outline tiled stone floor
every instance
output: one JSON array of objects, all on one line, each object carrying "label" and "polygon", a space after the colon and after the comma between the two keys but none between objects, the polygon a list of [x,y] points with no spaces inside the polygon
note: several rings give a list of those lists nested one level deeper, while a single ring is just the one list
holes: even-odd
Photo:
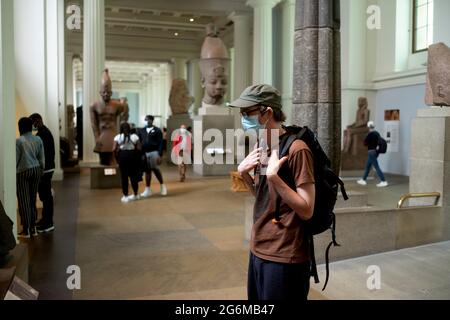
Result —
[{"label": "tiled stone floor", "polygon": [[[62,214],[58,214],[57,230],[46,238],[74,240],[74,257],[59,264],[75,264],[81,267],[81,289],[73,292],[72,299],[246,299],[246,283],[248,256],[248,245],[244,239],[244,207],[246,193],[234,193],[230,191],[230,177],[213,177],[205,178],[189,174],[186,183],[178,183],[176,167],[165,167],[163,172],[169,192],[168,197],[160,197],[156,179],[153,184],[153,197],[124,205],[120,202],[121,190],[90,190],[88,172],[83,171],[77,181],[73,196],[57,197],[56,205],[60,211],[66,207],[77,213],[70,213],[75,220],[70,225],[76,225],[76,235],[68,238],[61,226],[64,222]],[[357,191],[369,190],[369,204],[394,209],[400,196],[408,191],[408,178],[389,176],[390,188],[380,189],[375,187],[375,180],[370,181],[367,187],[358,186],[354,179],[345,181],[347,188]],[[53,254],[47,254],[40,260],[31,263],[40,274],[31,271],[30,277],[38,287],[45,288],[47,300],[61,298],[61,290],[53,290],[51,283],[64,283],[65,270],[61,269],[57,277],[50,282],[53,272],[45,272],[49,260],[58,260],[64,244]],[[335,268],[330,283],[330,289],[323,294],[313,285],[309,299],[341,298],[344,296],[331,294],[333,286],[343,282],[338,278],[350,279],[341,269]],[[66,185],[57,183],[56,188],[59,193],[65,192]],[[346,292],[348,298],[355,298],[350,286]],[[52,241],[53,246],[58,245],[61,241]]]},{"label": "tiled stone floor", "polygon": [[82,271],[82,289],[74,293],[74,299],[246,299],[246,273],[248,257],[248,247],[244,240],[244,194],[231,193],[229,177],[217,178],[188,177],[185,183],[177,182],[176,170],[172,168],[164,168],[164,175],[169,192],[168,197],[160,197],[159,186],[154,180],[152,189],[154,195],[148,199],[122,205],[120,190],[89,190],[89,176],[84,172],[80,179],[80,199],[76,243],[76,264],[80,266]]}]

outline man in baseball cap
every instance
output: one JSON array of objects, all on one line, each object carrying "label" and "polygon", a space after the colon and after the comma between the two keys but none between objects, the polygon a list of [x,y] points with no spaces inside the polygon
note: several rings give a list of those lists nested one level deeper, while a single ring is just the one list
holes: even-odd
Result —
[{"label": "man in baseball cap", "polygon": [[[260,131],[258,145],[239,165],[238,170],[241,176],[256,198],[254,208],[254,223],[250,243],[250,253],[248,277],[248,300],[306,300],[308,295],[311,262],[310,261],[308,241],[305,240],[302,220],[309,220],[314,212],[315,190],[312,152],[302,140],[295,140],[290,147],[288,156],[279,159],[278,149],[272,147],[271,137],[279,136],[280,142],[291,134],[282,124],[286,118],[282,110],[280,91],[269,85],[261,84],[251,86],[244,90],[240,97],[227,106],[240,109],[243,129]],[[280,175],[285,175],[287,171],[295,184],[294,190],[277,173],[284,164],[287,164]],[[275,215],[276,201],[278,194],[281,198],[280,221],[273,219]],[[263,138],[269,148],[261,148],[261,142]],[[254,170],[254,178],[249,174]],[[263,161],[268,156],[268,162]]]}]

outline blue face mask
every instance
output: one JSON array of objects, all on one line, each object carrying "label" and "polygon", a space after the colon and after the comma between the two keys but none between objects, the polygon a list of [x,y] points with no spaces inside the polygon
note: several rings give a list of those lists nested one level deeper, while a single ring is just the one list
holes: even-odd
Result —
[{"label": "blue face mask", "polygon": [[258,115],[254,115],[252,116],[242,116],[241,121],[244,131],[253,130],[258,131],[262,129],[265,129],[265,125],[260,124]]}]

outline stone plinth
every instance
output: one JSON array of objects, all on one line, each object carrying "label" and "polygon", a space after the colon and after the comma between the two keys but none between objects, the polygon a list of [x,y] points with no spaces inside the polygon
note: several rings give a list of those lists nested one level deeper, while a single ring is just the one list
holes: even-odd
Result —
[{"label": "stone plinth", "polygon": [[367,148],[364,144],[364,140],[369,132],[369,128],[364,128],[357,130],[351,135],[352,139],[350,150],[347,152],[342,151],[341,160],[341,170],[349,171],[356,170],[364,170],[367,161],[368,153]]},{"label": "stone plinth", "polygon": [[[450,240],[450,108],[430,108],[418,111],[418,117],[412,121],[411,154],[410,193],[417,193],[440,192],[441,196],[439,203],[443,208],[443,233]],[[410,205],[425,205],[429,203],[429,199],[415,199],[410,201]]]},{"label": "stone plinth", "polygon": [[175,130],[180,128],[180,126],[184,124],[187,128],[191,127],[193,126],[193,122],[189,114],[174,114],[176,115],[171,115],[167,121],[167,150],[168,154],[167,161],[169,164],[173,164],[171,158],[171,152],[173,144],[172,139],[171,140],[172,135]]},{"label": "stone plinth", "polygon": [[[193,146],[194,158],[198,151],[201,155],[201,163],[197,163],[196,159],[194,159],[194,163],[193,168],[194,172],[203,176],[225,176],[229,175],[231,171],[235,171],[237,166],[233,163],[227,164],[227,154],[229,158],[231,153],[234,160],[234,145],[230,146],[230,149],[226,147],[225,143],[226,135],[226,129],[234,129],[234,116],[230,115],[202,115],[194,117]],[[205,154],[209,154],[214,157],[215,163],[208,164],[205,160]],[[207,132],[214,135],[214,138],[204,134]],[[215,134],[220,133],[222,137],[216,138]]]},{"label": "stone plinth", "polygon": [[202,106],[199,110],[199,115],[230,115],[230,109],[224,106],[211,106],[203,102],[202,105]]},{"label": "stone plinth", "polygon": [[90,166],[90,185],[91,189],[110,189],[121,188],[121,183],[119,167],[115,166],[103,166],[97,165],[99,166]]}]

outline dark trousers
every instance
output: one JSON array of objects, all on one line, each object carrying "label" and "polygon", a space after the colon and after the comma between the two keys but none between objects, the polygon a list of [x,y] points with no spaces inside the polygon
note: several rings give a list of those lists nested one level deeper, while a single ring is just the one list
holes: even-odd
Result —
[{"label": "dark trousers", "polygon": [[307,300],[310,286],[310,262],[298,264],[289,264],[272,262],[261,259],[250,253],[250,257],[248,275],[248,298],[250,301],[269,300],[290,300],[303,301]]},{"label": "dark trousers", "polygon": [[121,182],[123,194],[126,196],[128,195],[128,179],[130,180],[133,191],[136,196],[138,194],[138,190],[139,172],[140,172],[139,165],[139,159],[136,151],[132,150],[122,150],[119,152],[118,159],[121,176]]},{"label": "dark trousers", "polygon": [[17,174],[17,193],[19,214],[20,214],[22,225],[25,232],[35,227],[37,214],[36,202],[39,183],[41,177],[42,171],[40,167],[36,167]]},{"label": "dark trousers", "polygon": [[381,181],[385,181],[385,179],[384,175],[379,166],[377,158],[378,158],[378,154],[376,150],[369,150],[368,153],[368,159],[366,165],[364,176],[363,175],[363,180],[367,180],[367,178],[370,172],[372,166],[374,167]]},{"label": "dark trousers", "polygon": [[52,182],[53,172],[49,172],[44,174],[41,178],[39,183],[38,190],[39,197],[43,204],[42,217],[42,226],[53,226],[53,221],[54,207],[51,183]]}]

